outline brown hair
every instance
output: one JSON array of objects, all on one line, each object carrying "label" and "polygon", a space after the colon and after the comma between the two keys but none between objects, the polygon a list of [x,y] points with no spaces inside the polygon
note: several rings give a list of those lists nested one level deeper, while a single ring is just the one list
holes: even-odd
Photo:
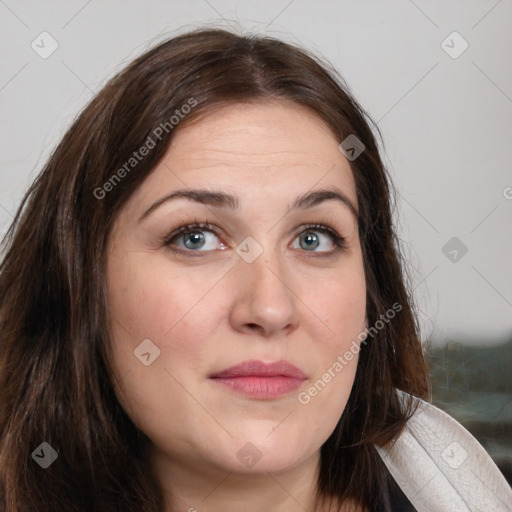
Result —
[{"label": "brown hair", "polygon": [[[400,408],[396,388],[420,397],[428,396],[428,375],[397,240],[392,223],[392,191],[371,126],[379,130],[351,95],[345,83],[329,66],[301,49],[268,37],[240,36],[223,30],[205,29],[173,37],[146,52],[108,82],[72,124],[39,176],[29,188],[4,239],[0,272],[0,508],[6,512],[91,511],[158,512],[162,506],[162,494],[150,472],[143,445],[146,441],[119,404],[112,386],[110,327],[105,291],[106,245],[116,214],[164,155],[175,131],[226,103],[283,99],[308,107],[328,125],[340,142],[354,133],[366,148],[351,164],[356,186],[359,209],[359,228],[367,286],[367,320],[370,327],[397,302],[402,310],[362,345],[352,394],[335,430],[322,447],[317,498],[351,499],[374,510],[387,500],[388,476],[374,446],[394,441],[411,411]],[[58,452],[58,459],[45,471],[30,456],[44,440]],[[126,163],[150,138],[156,145],[130,168]],[[171,118],[187,110],[188,114],[175,125]]]}]

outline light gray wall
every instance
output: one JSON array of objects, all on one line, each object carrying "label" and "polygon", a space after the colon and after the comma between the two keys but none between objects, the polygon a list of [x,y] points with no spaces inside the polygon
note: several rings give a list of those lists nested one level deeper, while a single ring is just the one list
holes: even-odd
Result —
[{"label": "light gray wall", "polygon": [[[0,234],[4,234],[22,195],[77,112],[115,71],[153,44],[173,34],[208,23],[243,31],[262,32],[298,43],[326,57],[341,72],[358,99],[377,122],[385,138],[386,160],[400,193],[399,209],[401,231],[411,262],[415,292],[421,307],[424,336],[445,339],[462,335],[487,343],[512,333],[512,171],[512,0],[478,0],[375,0],[371,1],[297,0],[198,0],[184,1],[86,0],[58,1],[0,0],[0,117]],[[453,263],[443,252],[444,245],[455,236],[469,249],[463,257],[456,245],[445,250],[449,257],[461,258]],[[47,31],[59,46],[49,57],[52,42],[43,32]]]}]

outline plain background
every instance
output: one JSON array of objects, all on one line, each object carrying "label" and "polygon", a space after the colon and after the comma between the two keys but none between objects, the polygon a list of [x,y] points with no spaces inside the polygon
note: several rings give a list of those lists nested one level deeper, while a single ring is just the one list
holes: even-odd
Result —
[{"label": "plain background", "polygon": [[[376,0],[372,1],[296,0],[198,0],[162,1],[80,0],[56,1],[0,0],[0,118],[0,235],[5,232],[25,190],[43,166],[50,153],[75,116],[107,79],[145,49],[168,37],[205,24],[271,35],[300,45],[324,57],[342,74],[354,94],[382,131],[386,150],[384,156],[399,193],[398,220],[421,313],[423,338],[438,342],[455,339],[474,344],[498,344],[512,334],[512,239],[511,235],[512,205],[512,0],[477,0]],[[30,46],[41,42],[41,32],[48,32],[59,47],[45,60]],[[455,236],[455,245],[444,246]]]}]

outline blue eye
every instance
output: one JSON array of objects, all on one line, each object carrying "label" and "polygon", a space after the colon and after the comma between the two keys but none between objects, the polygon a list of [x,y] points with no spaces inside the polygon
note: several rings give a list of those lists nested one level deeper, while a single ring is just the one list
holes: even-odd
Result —
[{"label": "blue eye", "polygon": [[[170,249],[177,252],[191,252],[196,251],[201,252],[205,252],[217,249],[215,241],[217,236],[213,227],[208,223],[195,223],[190,225],[184,226],[165,240],[164,245]],[[221,241],[220,248],[226,247]]]},{"label": "blue eye", "polygon": [[[300,247],[294,246],[294,249],[298,248],[310,252],[330,253],[335,252],[345,246],[345,240],[332,229],[317,223],[316,225],[308,226],[306,230],[301,233],[295,240],[298,240],[299,246]],[[321,249],[317,251],[318,247]]]},{"label": "blue eye", "polygon": [[206,242],[206,238],[204,234],[198,230],[194,232],[188,233],[182,236],[184,240],[184,245],[189,249],[197,250],[199,248],[203,247]]},{"label": "blue eye", "polygon": [[[228,247],[223,243],[219,242],[215,227],[208,223],[195,223],[183,226],[164,239],[163,245],[173,252],[190,256],[201,256],[206,253],[216,250],[223,250]],[[330,255],[345,248],[345,239],[332,229],[327,226],[319,224],[303,226],[305,229],[295,238],[294,243],[298,240],[300,246],[293,245],[292,248],[297,249],[301,249],[315,256]]]}]

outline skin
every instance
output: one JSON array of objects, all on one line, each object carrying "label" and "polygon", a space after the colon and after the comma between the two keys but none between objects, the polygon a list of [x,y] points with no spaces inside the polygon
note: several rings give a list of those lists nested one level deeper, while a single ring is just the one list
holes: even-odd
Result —
[{"label": "skin", "polygon": [[[289,206],[301,194],[328,187],[338,187],[357,210],[356,190],[349,163],[338,148],[339,142],[315,113],[285,100],[227,106],[178,130],[164,158],[137,190],[119,214],[109,241],[107,280],[109,310],[112,320],[116,395],[135,424],[151,441],[150,453],[152,468],[166,495],[166,511],[282,511],[312,510],[320,447],[332,433],[346,405],[354,379],[357,355],[306,405],[297,398],[325,373],[365,328],[366,287],[356,217],[344,203],[330,199],[310,208],[289,210]],[[268,400],[249,398],[216,383],[208,376],[252,358],[268,362],[284,359],[298,367],[307,376],[299,390]],[[139,218],[159,199],[178,189],[218,190],[238,197],[239,209],[205,205],[182,198],[165,202],[139,222]],[[186,235],[175,239],[172,245],[190,253],[176,255],[160,241],[180,227],[197,221],[216,225],[217,234],[199,229],[206,241],[198,258],[185,245]],[[250,235],[264,251],[250,264],[236,252],[237,246]],[[161,354],[146,367],[133,352],[147,338],[159,348]],[[345,248],[337,252],[329,234],[303,226],[314,223],[325,224],[345,238]],[[237,452],[251,442],[250,453],[261,457],[251,468],[240,461]],[[299,235],[310,230],[320,245],[312,247],[300,240]]]}]

